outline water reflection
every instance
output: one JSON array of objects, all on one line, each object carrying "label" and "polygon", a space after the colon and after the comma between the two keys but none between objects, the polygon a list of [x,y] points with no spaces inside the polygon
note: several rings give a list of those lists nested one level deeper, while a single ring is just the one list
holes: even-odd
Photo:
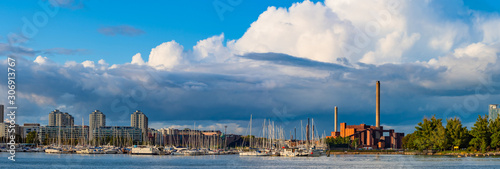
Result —
[{"label": "water reflection", "polygon": [[142,168],[146,167],[159,168],[183,168],[187,167],[194,168],[479,168],[494,168],[500,166],[500,157],[494,157],[490,156],[482,157],[466,157],[458,158],[455,156],[439,156],[385,155],[333,155],[329,157],[324,156],[320,157],[247,157],[241,157],[237,155],[185,156],[157,156],[116,154],[112,155],[100,154],[92,155],[70,154],[21,153],[16,153],[16,163],[7,162],[8,153],[0,153],[0,158],[4,160],[0,164],[0,168]]}]

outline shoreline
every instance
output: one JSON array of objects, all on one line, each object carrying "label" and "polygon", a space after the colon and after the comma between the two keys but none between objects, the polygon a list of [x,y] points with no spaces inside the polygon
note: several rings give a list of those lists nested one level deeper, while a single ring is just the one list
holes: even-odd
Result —
[{"label": "shoreline", "polygon": [[327,154],[332,155],[372,155],[376,154],[389,155],[418,155],[439,156],[447,156],[468,157],[477,157],[496,156],[500,156],[500,152],[476,153],[459,152],[453,153],[442,153],[438,152],[434,153],[412,152],[387,152],[379,151],[381,152],[361,151],[346,151],[342,152],[336,151],[328,151]]}]

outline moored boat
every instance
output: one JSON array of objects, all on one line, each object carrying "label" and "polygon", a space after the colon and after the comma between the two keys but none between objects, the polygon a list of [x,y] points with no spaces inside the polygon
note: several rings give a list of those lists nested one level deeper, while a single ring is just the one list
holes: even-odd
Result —
[{"label": "moored boat", "polygon": [[256,150],[255,151],[241,152],[238,154],[241,156],[269,156],[269,153],[264,151]]},{"label": "moored boat", "polygon": [[77,154],[100,154],[103,152],[99,149],[91,148],[86,148],[88,149],[84,149],[76,151]]},{"label": "moored boat", "polygon": [[56,148],[49,148],[44,150],[46,151],[44,152],[49,153],[61,153],[62,151],[60,149]]},{"label": "moored boat", "polygon": [[131,153],[131,154],[138,155],[159,155],[160,153],[158,149],[154,147],[138,147],[136,146],[132,148]]}]

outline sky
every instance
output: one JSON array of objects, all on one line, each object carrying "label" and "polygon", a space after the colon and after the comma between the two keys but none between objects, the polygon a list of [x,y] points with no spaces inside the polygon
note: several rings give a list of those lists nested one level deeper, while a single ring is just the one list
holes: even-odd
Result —
[{"label": "sky", "polygon": [[[127,1],[53,0],[23,1],[0,1],[0,69],[6,70],[8,57],[16,58],[16,83],[18,111],[17,123],[48,123],[48,113],[55,109],[73,114],[76,125],[88,120],[88,114],[98,109],[107,115],[107,125],[128,126],[130,114],[137,110],[143,111],[149,118],[149,126],[155,128],[173,127],[223,130],[226,125],[229,133],[248,134],[249,118],[253,117],[253,134],[257,135],[264,119],[273,121],[286,130],[300,129],[312,117],[319,133],[328,135],[333,129],[333,107],[339,106],[339,122],[375,125],[375,81],[381,81],[381,125],[400,132],[411,133],[418,122],[433,115],[443,119],[458,117],[470,129],[479,115],[488,114],[488,104],[500,104],[500,66],[497,62],[500,48],[500,2],[481,0],[416,1],[406,0],[401,1],[387,0],[370,1],[350,0],[296,1],[291,0],[277,1],[216,0],[206,1],[145,1],[140,3]],[[7,95],[7,72],[0,81],[0,93]],[[7,104],[7,98],[0,96],[0,103]]]}]

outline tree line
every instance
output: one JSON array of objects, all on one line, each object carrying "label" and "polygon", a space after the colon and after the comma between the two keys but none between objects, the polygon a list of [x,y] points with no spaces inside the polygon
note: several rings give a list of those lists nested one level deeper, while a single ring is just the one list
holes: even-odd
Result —
[{"label": "tree line", "polygon": [[492,150],[500,150],[500,117],[488,121],[488,115],[483,116],[479,115],[473,127],[469,131],[466,127],[462,126],[462,122],[457,117],[446,119],[446,126],[443,126],[442,119],[438,119],[434,116],[431,118],[424,118],[422,122],[418,123],[414,132],[406,135],[403,139],[403,148],[414,150],[439,150],[437,151],[453,150],[457,148],[461,150],[465,149],[469,151],[479,151],[484,152]]},{"label": "tree line", "polygon": [[358,146],[357,144],[359,140],[358,138],[353,139],[351,142],[350,137],[343,137],[339,136],[334,138],[333,137],[325,138],[325,142],[330,148],[334,147],[343,146],[341,145],[346,145],[352,148],[356,148]]}]

